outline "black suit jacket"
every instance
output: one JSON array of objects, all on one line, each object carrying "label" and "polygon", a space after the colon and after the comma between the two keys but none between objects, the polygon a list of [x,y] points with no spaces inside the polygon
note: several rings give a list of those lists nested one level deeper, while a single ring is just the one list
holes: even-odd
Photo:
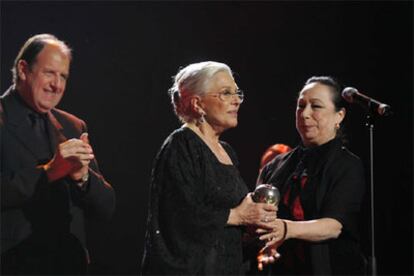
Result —
[{"label": "black suit jacket", "polygon": [[[112,187],[107,183],[99,172],[96,161],[91,162],[89,172],[90,178],[85,187],[81,188],[68,177],[49,183],[44,170],[36,166],[46,163],[45,156],[40,150],[39,143],[28,120],[24,104],[15,91],[11,87],[0,99],[0,139],[1,207],[1,248],[2,256],[24,245],[24,251],[30,250],[27,254],[42,254],[46,252],[64,251],[65,247],[72,245],[85,248],[85,220],[89,218],[108,219],[112,216],[115,206],[115,196]],[[82,132],[86,132],[86,125],[83,121],[68,113],[54,108],[47,115],[49,119],[47,124],[52,149],[65,140],[73,138],[79,138]]]}]

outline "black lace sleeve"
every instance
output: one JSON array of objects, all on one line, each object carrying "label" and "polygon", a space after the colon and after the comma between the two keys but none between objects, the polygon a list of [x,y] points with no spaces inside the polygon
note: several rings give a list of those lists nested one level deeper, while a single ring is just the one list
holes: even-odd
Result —
[{"label": "black lace sleeve", "polygon": [[160,182],[163,187],[162,201],[160,206],[164,207],[163,211],[169,223],[181,231],[184,239],[190,238],[201,243],[212,243],[214,239],[214,232],[223,228],[226,224],[229,214],[229,210],[220,209],[205,202],[207,192],[204,183],[205,176],[204,165],[204,160],[201,159],[201,153],[193,146],[191,142],[184,139],[175,139],[169,146],[168,152],[163,156],[164,160],[160,161],[164,164],[162,173],[163,177]]}]

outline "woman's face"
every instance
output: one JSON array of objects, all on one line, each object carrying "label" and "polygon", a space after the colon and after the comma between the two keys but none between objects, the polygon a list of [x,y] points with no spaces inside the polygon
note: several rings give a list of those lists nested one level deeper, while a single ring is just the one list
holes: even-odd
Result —
[{"label": "woman's face", "polygon": [[[200,106],[205,113],[205,118],[206,122],[219,132],[221,132],[229,128],[236,127],[238,122],[238,111],[241,103],[240,99],[236,93],[238,88],[232,76],[227,71],[223,71],[217,73],[212,77],[207,85],[206,93],[202,97],[200,104]],[[233,95],[229,95],[230,92]],[[225,97],[224,94],[228,94]]]},{"label": "woman's face", "polygon": [[305,146],[314,146],[321,145],[335,138],[337,129],[339,125],[342,121],[345,115],[345,110],[343,109],[337,112],[334,105],[331,92],[329,86],[317,82],[306,85],[301,91],[297,102],[296,115],[296,127],[300,135]]}]

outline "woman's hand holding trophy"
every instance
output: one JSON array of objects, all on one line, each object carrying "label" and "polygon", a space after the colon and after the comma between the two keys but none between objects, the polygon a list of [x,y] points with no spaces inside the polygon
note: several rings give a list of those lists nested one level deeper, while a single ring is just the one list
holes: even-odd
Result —
[{"label": "woman's hand holding trophy", "polygon": [[[264,265],[275,262],[281,255],[277,252],[277,248],[282,244],[286,236],[287,228],[286,222],[280,219],[273,219],[270,222],[266,216],[263,220],[267,225],[271,225],[271,227],[266,229],[258,228],[255,232],[262,235],[258,238],[266,243],[263,248],[259,251],[257,256],[258,268],[261,271]],[[274,205],[277,207],[280,199],[280,194],[277,188],[270,184],[262,184],[257,186],[252,196],[254,202],[266,203]]]}]

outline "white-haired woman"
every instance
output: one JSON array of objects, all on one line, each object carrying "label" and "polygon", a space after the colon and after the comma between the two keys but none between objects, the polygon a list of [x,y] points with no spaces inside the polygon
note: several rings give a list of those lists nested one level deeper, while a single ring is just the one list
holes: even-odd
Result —
[{"label": "white-haired woman", "polygon": [[242,230],[244,225],[251,225],[269,227],[269,222],[275,219],[276,207],[265,204],[254,203],[238,171],[236,154],[228,144],[219,140],[221,134],[226,130],[237,126],[239,108],[244,98],[242,91],[238,89],[230,68],[222,63],[208,61],[192,64],[180,70],[176,76],[170,92],[175,112],[184,124],[168,136],[157,155],[152,173],[149,210],[145,249],[142,268],[142,274],[197,274],[208,275],[231,274],[242,274]]}]

